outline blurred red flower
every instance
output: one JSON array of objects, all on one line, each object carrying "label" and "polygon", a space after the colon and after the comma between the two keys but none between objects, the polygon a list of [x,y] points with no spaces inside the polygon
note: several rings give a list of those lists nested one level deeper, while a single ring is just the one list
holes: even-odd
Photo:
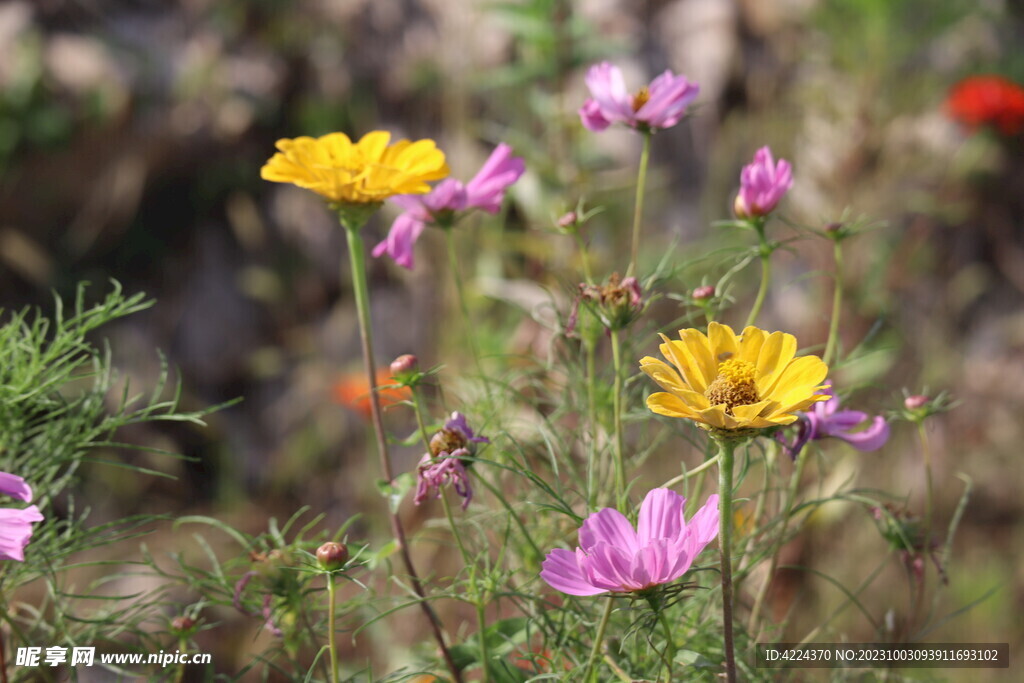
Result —
[{"label": "blurred red flower", "polygon": [[987,125],[992,125],[1005,135],[1015,135],[1024,129],[1024,88],[1002,76],[992,75],[982,75],[966,78],[952,87],[946,102],[946,109],[954,119],[972,128]]},{"label": "blurred red flower", "polygon": [[[334,401],[368,419],[371,415],[370,391],[365,371],[361,371],[343,374],[333,385],[331,390]],[[389,368],[379,368],[376,373],[377,391],[381,408],[384,409],[392,405],[412,399],[411,390],[405,386],[398,386]]]}]

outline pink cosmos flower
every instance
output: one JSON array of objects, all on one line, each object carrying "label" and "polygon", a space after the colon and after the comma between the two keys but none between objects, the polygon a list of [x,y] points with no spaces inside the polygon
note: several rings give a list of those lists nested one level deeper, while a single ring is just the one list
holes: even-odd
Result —
[{"label": "pink cosmos flower", "polygon": [[734,203],[734,209],[736,216],[742,219],[764,216],[771,212],[793,184],[791,166],[786,160],[780,159],[776,165],[769,147],[765,146],[756,152],[752,163],[744,167],[741,173],[741,186]]},{"label": "pink cosmos flower", "polygon": [[[9,560],[24,561],[24,550],[33,532],[32,524],[44,520],[43,516],[35,505],[22,509],[0,509],[0,560]],[[4,472],[0,472],[0,493],[29,503],[32,498],[32,490],[22,477]]]},{"label": "pink cosmos flower", "polygon": [[[796,431],[792,443],[788,442],[781,432],[775,436],[782,443],[787,454],[795,460],[802,449],[809,441],[832,437],[841,439],[860,451],[867,452],[876,450],[886,443],[889,437],[890,428],[884,417],[878,416],[872,418],[864,412],[849,410],[839,410],[840,401],[834,394],[828,401],[815,403],[812,410],[805,413],[801,413],[796,423]],[[865,428],[859,431],[852,430],[870,419],[871,423]]]},{"label": "pink cosmos flower", "polygon": [[542,564],[541,578],[555,589],[571,595],[586,596],[609,592],[633,592],[672,582],[687,572],[696,557],[717,535],[719,523],[718,495],[712,495],[688,523],[684,517],[685,498],[672,491],[661,488],[650,490],[641,505],[636,531],[623,514],[613,508],[605,508],[589,516],[579,530],[579,546],[574,552],[564,549],[553,549]]},{"label": "pink cosmos flower", "polygon": [[511,157],[511,148],[502,142],[495,149],[478,173],[466,184],[454,179],[447,179],[438,184],[431,192],[425,195],[396,195],[390,199],[404,210],[394,221],[387,237],[375,246],[372,252],[373,257],[379,257],[386,253],[398,264],[408,269],[414,266],[413,247],[427,224],[450,224],[456,212],[472,209],[480,209],[493,214],[499,210],[506,189],[518,180],[525,170],[523,158]]},{"label": "pink cosmos flower", "polygon": [[579,112],[584,127],[595,132],[603,131],[613,123],[621,123],[639,130],[664,129],[676,125],[685,113],[687,108],[699,93],[699,85],[690,82],[685,76],[678,76],[667,70],[633,95],[627,92],[621,70],[608,62],[603,62],[590,67],[584,79],[591,94]]}]

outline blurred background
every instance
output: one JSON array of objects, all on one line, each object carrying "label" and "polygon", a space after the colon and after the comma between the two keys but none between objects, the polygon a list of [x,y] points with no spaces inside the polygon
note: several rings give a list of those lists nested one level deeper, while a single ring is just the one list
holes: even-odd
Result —
[{"label": "blurred background", "polygon": [[[1024,643],[1024,565],[1021,561],[1024,417],[1024,112],[993,125],[967,120],[949,102],[951,89],[967,77],[989,73],[1024,83],[1024,7],[1003,0],[656,0],[542,0],[455,2],[440,0],[8,0],[0,5],[0,303],[8,310],[30,305],[51,311],[53,294],[68,298],[82,279],[99,298],[112,278],[157,300],[156,306],[105,330],[118,365],[135,386],[147,387],[158,373],[160,348],[177,370],[191,409],[244,396],[244,402],[212,416],[205,431],[183,426],[127,436],[195,457],[193,462],[159,462],[180,478],[121,481],[104,471],[81,485],[102,520],[138,511],[217,514],[252,532],[308,503],[335,526],[365,507],[379,506],[358,402],[360,359],[341,233],[316,195],[260,180],[259,171],[280,137],[387,129],[397,137],[433,137],[447,153],[454,177],[467,181],[498,142],[508,142],[528,166],[500,217],[472,222],[460,237],[464,267],[489,347],[504,354],[541,350],[551,341],[544,306],[567,312],[580,265],[571,240],[554,232],[555,221],[581,198],[607,208],[585,227],[599,275],[625,268],[615,257],[627,243],[639,137],[624,129],[592,134],[578,124],[586,66],[605,58],[622,67],[632,90],[667,68],[699,82],[701,92],[686,123],[656,136],[644,227],[650,268],[667,249],[689,261],[713,244],[744,244],[750,237],[710,226],[729,215],[740,168],[765,144],[793,164],[796,183],[773,230],[793,244],[776,255],[777,275],[761,326],[789,331],[812,344],[825,340],[831,296],[831,244],[810,234],[830,222],[861,219],[873,229],[847,243],[843,350],[870,338],[870,351],[840,373],[849,386],[865,387],[860,408],[883,414],[901,406],[903,393],[952,392],[957,408],[929,422],[941,523],[952,517],[968,474],[974,487],[953,552],[947,607],[964,606],[995,588],[994,594],[932,635],[938,640]],[[447,356],[453,309],[441,243],[429,235],[419,244],[413,272],[374,259],[370,274],[380,362],[409,351],[455,375],[460,362]],[[866,511],[835,512],[858,520],[838,536],[827,514],[790,551],[792,561],[857,573],[849,558],[886,550]],[[922,492],[919,444],[907,425],[882,452],[836,459],[866,487],[887,488],[919,505]],[[825,585],[791,586],[815,615],[842,598]],[[370,246],[383,236],[395,213],[390,207],[367,228]],[[702,282],[698,268],[668,284],[683,294]],[[397,432],[412,430],[411,417],[395,410],[387,419]],[[666,321],[679,317],[682,303],[665,300],[657,308]],[[398,449],[395,469],[410,470],[419,453]],[[882,614],[887,597],[880,593],[870,603]],[[867,626],[848,614],[851,633]],[[892,583],[904,581],[894,561]]]}]

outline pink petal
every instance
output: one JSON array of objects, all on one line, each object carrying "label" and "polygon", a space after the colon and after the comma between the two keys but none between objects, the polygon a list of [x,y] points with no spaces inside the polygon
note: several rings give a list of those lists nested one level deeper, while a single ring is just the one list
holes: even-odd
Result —
[{"label": "pink petal", "polygon": [[399,265],[407,269],[412,269],[414,264],[413,247],[426,225],[406,212],[396,218],[386,238],[375,246],[372,252],[373,257],[379,257],[386,253]]},{"label": "pink petal", "polygon": [[584,127],[593,132],[600,132],[608,128],[612,122],[604,117],[599,106],[595,100],[588,98],[578,112]]},{"label": "pink petal", "polygon": [[633,556],[610,544],[601,542],[586,552],[580,549],[577,550],[577,561],[583,574],[589,583],[597,587],[616,592],[627,592],[641,588],[643,584],[636,583],[632,576],[632,560]]},{"label": "pink petal", "polygon": [[720,517],[719,506],[719,498],[718,494],[712,494],[704,505],[691,518],[687,526],[689,534],[701,548],[692,553],[695,556],[718,535]]},{"label": "pink petal", "polygon": [[12,474],[4,472],[0,472],[0,493],[27,502],[31,501],[33,494],[31,488],[22,477]]},{"label": "pink petal", "polygon": [[525,164],[522,158],[511,157],[511,147],[501,142],[495,149],[478,173],[466,186],[466,206],[479,208],[494,214],[499,210],[506,189],[518,180],[525,170]]},{"label": "pink petal", "polygon": [[684,528],[682,521],[682,511],[686,500],[676,492],[661,487],[650,491],[642,502],[639,514],[637,534],[637,542],[640,547],[646,546],[658,539],[667,539],[678,540]]},{"label": "pink petal", "polygon": [[636,119],[658,128],[667,128],[675,125],[681,119],[690,103],[696,98],[699,92],[699,86],[688,81],[685,76],[675,76],[671,71],[667,70],[654,80],[649,87],[650,98],[636,113]]},{"label": "pink petal", "polygon": [[547,556],[542,565],[541,578],[553,588],[567,594],[581,596],[595,595],[606,592],[606,589],[598,588],[587,582],[580,570],[575,553],[564,549],[554,549]]},{"label": "pink petal", "polygon": [[872,424],[866,429],[862,431],[853,433],[848,432],[832,434],[834,436],[840,438],[861,451],[867,452],[876,450],[886,443],[889,437],[889,426],[884,417],[879,416],[874,418]]},{"label": "pink petal", "polygon": [[621,69],[607,62],[602,62],[590,68],[585,77],[585,82],[589,89],[592,97],[600,109],[602,116],[610,121],[631,122],[634,118],[634,113],[632,107],[632,98],[626,89]]},{"label": "pink petal", "polygon": [[41,521],[45,518],[34,504],[24,509],[0,509],[0,560],[6,559],[20,561],[24,561],[24,548],[28,543],[33,532],[32,523]]},{"label": "pink petal", "polygon": [[425,209],[430,213],[435,213],[443,211],[456,211],[466,208],[467,200],[467,192],[461,181],[449,178],[436,185],[431,192],[423,196],[421,200]]},{"label": "pink petal", "polygon": [[628,520],[623,514],[612,508],[605,508],[590,515],[584,522],[579,532],[579,545],[584,551],[588,552],[599,543],[606,543],[622,550],[631,556],[638,550],[637,534]]}]

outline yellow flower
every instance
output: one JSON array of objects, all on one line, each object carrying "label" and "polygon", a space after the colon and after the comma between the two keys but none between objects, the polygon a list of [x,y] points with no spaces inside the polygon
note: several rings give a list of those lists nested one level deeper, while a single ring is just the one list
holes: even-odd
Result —
[{"label": "yellow flower", "polygon": [[672,364],[647,356],[640,361],[641,369],[667,391],[653,394],[647,400],[648,407],[657,414],[694,420],[704,429],[732,431],[760,429],[790,424],[798,418],[795,412],[805,410],[815,402],[827,400],[828,396],[819,394],[828,371],[826,364],[816,356],[795,357],[798,344],[794,336],[780,332],[767,332],[750,325],[738,337],[729,326],[711,322],[706,335],[695,329],[680,330],[680,340],[671,340],[662,334],[661,352]]},{"label": "yellow flower", "polygon": [[332,133],[318,138],[304,137],[277,140],[276,146],[279,151],[261,168],[261,177],[269,181],[290,183],[315,192],[335,203],[352,204],[373,204],[398,194],[424,194],[431,190],[427,182],[447,177],[449,171],[444,154],[432,140],[426,139],[413,142],[403,139],[388,147],[390,133],[383,131],[375,131],[367,134],[354,144],[345,133]]}]

